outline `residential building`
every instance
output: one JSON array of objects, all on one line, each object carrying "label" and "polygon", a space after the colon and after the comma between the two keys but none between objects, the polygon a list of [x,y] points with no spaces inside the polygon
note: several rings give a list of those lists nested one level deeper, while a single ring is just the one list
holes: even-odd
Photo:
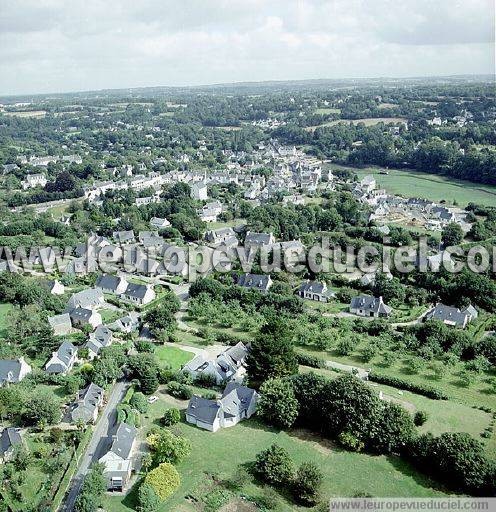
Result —
[{"label": "residential building", "polygon": [[150,227],[156,229],[163,229],[168,227],[171,225],[169,221],[165,218],[163,218],[153,217],[150,221]]},{"label": "residential building", "polygon": [[298,295],[303,298],[320,302],[327,302],[330,298],[336,296],[332,291],[328,290],[326,283],[322,283],[315,281],[310,281],[308,280],[301,284],[298,291]]},{"label": "residential building", "polygon": [[215,432],[222,428],[232,427],[244,419],[250,418],[256,410],[256,406],[258,398],[258,393],[252,389],[233,382],[227,384],[222,396],[219,400],[208,400],[196,395],[191,398],[186,411],[186,420],[190,423],[194,424],[200,428]]},{"label": "residential building", "polygon": [[47,180],[44,174],[39,173],[41,174],[35,174],[27,175],[25,181],[24,179],[21,183],[23,190],[39,187],[43,187],[47,184]]},{"label": "residential building", "polygon": [[214,245],[221,245],[234,246],[238,245],[238,240],[232,227],[225,227],[214,230],[210,230],[205,233],[204,237],[207,242]]},{"label": "residential building", "polygon": [[113,275],[106,274],[99,276],[95,283],[95,287],[101,289],[105,293],[120,295],[125,291],[128,285],[127,281],[124,277]]},{"label": "residential building", "polygon": [[71,423],[76,423],[81,422],[85,424],[91,423],[95,423],[98,416],[99,408],[103,405],[104,397],[104,389],[91,382],[86,388],[78,392],[76,400],[71,406],[69,414]]},{"label": "residential building", "polygon": [[101,289],[97,288],[83,290],[72,295],[68,302],[68,310],[76,308],[96,309],[105,303],[104,295]]},{"label": "residential building", "polygon": [[248,231],[246,234],[244,243],[245,247],[249,248],[270,247],[275,243],[275,239],[272,233],[257,233]]},{"label": "residential building", "polygon": [[53,332],[55,336],[62,336],[70,334],[72,331],[72,325],[71,318],[68,312],[63,314],[55,315],[48,318],[48,322],[51,327]]},{"label": "residential building", "polygon": [[71,310],[69,313],[73,328],[79,328],[90,325],[94,329],[98,326],[102,324],[102,318],[100,314],[94,310],[86,308],[79,308],[79,307]]},{"label": "residential building", "polygon": [[378,298],[366,295],[360,295],[360,296],[353,298],[350,305],[350,313],[365,317],[374,317],[376,318],[389,316],[393,309],[385,304],[382,297]]},{"label": "residential building", "polygon": [[470,322],[478,317],[478,311],[471,305],[461,310],[459,308],[447,306],[441,303],[439,303],[425,315],[425,320],[437,320],[442,322],[446,325],[464,329]]},{"label": "residential building", "polygon": [[94,332],[89,335],[89,338],[85,346],[88,350],[88,359],[94,359],[98,355],[101,349],[105,347],[110,346],[113,340],[112,331],[108,327],[103,325],[99,325]]},{"label": "residential building", "polygon": [[21,432],[19,428],[9,427],[5,427],[2,431],[0,435],[0,463],[5,463],[11,460],[14,454],[17,447],[22,445],[22,441]]},{"label": "residential building", "polygon": [[263,293],[267,293],[272,285],[273,284],[270,275],[260,275],[248,273],[246,274],[240,275],[236,284],[245,288],[254,289],[261,291]]},{"label": "residential building", "polygon": [[65,374],[69,372],[77,361],[77,349],[70,341],[64,341],[56,352],[53,352],[51,358],[45,366],[46,373],[57,374]]},{"label": "residential building", "polygon": [[25,376],[29,374],[32,370],[31,366],[25,361],[23,357],[14,360],[6,359],[0,359],[0,387],[6,385],[13,383],[17,383],[23,380]]},{"label": "residential building", "polygon": [[138,284],[134,283],[129,283],[125,291],[122,296],[125,299],[136,304],[140,305],[145,305],[149,303],[155,299],[156,295],[151,285]]},{"label": "residential building", "polygon": [[207,200],[208,198],[208,193],[207,186],[205,181],[194,183],[191,186],[191,190],[190,194],[192,199],[201,200]]}]

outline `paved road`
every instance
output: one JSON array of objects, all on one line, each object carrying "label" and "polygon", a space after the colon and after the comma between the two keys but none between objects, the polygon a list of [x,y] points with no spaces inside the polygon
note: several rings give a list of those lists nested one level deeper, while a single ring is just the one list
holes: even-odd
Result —
[{"label": "paved road", "polygon": [[119,381],[114,386],[108,398],[107,403],[98,420],[94,428],[93,434],[88,446],[81,460],[78,468],[69,485],[69,491],[63,504],[59,510],[62,512],[70,512],[74,510],[74,504],[82,485],[84,477],[93,462],[97,462],[109,445],[109,436],[113,431],[116,420],[116,407],[121,401],[130,383],[123,381]]}]

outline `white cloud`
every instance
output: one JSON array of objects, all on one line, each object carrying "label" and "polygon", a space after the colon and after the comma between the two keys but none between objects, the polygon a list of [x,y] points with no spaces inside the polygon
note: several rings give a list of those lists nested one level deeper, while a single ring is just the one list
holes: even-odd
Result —
[{"label": "white cloud", "polygon": [[494,64],[493,35],[494,6],[491,0],[183,0],[113,0],[105,3],[100,0],[3,0],[0,12],[0,93],[44,92],[153,85],[182,85],[253,80],[449,74],[492,73]]}]

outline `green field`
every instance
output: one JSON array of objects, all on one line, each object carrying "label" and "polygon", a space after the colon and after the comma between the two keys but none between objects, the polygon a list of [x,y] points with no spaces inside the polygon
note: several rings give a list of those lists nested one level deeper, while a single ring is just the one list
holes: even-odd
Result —
[{"label": "green field", "polygon": [[[231,428],[212,433],[184,423],[178,426],[179,431],[192,441],[192,454],[177,467],[183,481],[177,492],[159,508],[160,512],[193,512],[202,510],[201,502],[195,502],[219,486],[213,482],[232,477],[239,465],[253,462],[258,452],[275,443],[287,449],[297,463],[313,460],[324,472],[323,493],[324,499],[333,496],[349,496],[359,492],[365,492],[375,496],[415,496],[422,497],[443,495],[443,491],[433,482],[417,472],[409,465],[396,457],[374,456],[344,451],[331,442],[302,430],[286,432],[274,430],[251,419]],[[108,512],[129,512],[135,505],[135,489],[127,497],[117,496],[106,496],[105,507]],[[168,395],[160,394],[159,400],[155,402],[144,419],[148,425],[163,415],[164,408],[174,404]],[[261,496],[263,488],[251,477],[238,493],[255,498]],[[307,509],[296,505],[281,496],[274,509],[277,512],[302,511]],[[215,480],[210,479],[208,475],[215,475]]]},{"label": "green field", "polygon": [[378,174],[382,169],[375,167],[368,167],[364,169],[358,169],[340,166],[331,166],[341,168],[346,168],[357,174],[360,179],[369,174],[375,176],[379,188],[384,188],[390,193],[407,197],[421,197],[437,202],[446,201],[449,205],[456,201],[460,207],[464,207],[470,202],[491,206],[496,205],[496,187],[476,184],[471,182],[453,179],[434,174],[413,171],[389,169],[388,175]]},{"label": "green field", "polygon": [[160,346],[155,349],[155,354],[160,364],[170,366],[172,369],[177,370],[181,368],[185,364],[191,360],[194,356],[194,354],[180,349],[181,348],[166,346]]}]

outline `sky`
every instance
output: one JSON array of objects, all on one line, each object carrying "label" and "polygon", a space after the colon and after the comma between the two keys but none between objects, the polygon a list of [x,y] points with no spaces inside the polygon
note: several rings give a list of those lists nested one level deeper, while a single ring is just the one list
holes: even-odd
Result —
[{"label": "sky", "polygon": [[0,95],[60,92],[151,86],[196,85],[250,81],[332,78],[403,77],[494,73],[494,0],[0,0]]}]

